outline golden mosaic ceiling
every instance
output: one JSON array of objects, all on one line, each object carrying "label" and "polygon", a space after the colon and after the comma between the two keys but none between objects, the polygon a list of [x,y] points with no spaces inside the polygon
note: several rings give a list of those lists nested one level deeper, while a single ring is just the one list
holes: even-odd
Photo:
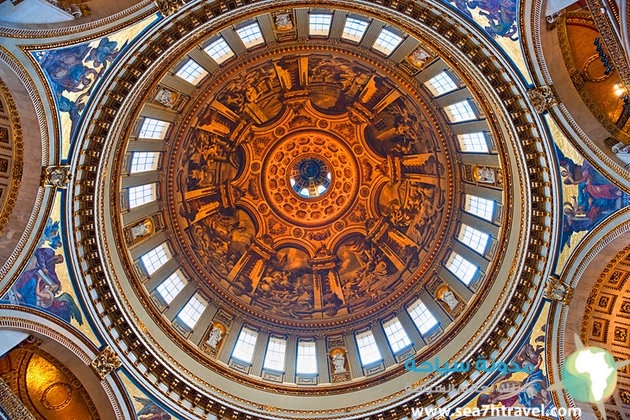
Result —
[{"label": "golden mosaic ceiling", "polygon": [[259,54],[258,63],[225,70],[219,82],[205,89],[193,107],[186,113],[169,153],[165,197],[169,202],[170,218],[190,266],[184,269],[220,298],[271,322],[277,317],[296,324],[329,325],[322,321],[356,316],[388,306],[408,288],[417,289],[431,278],[426,275],[441,250],[452,215],[455,168],[440,125],[435,122],[437,111],[429,109],[417,90],[406,89],[395,81],[396,75],[353,52],[319,46],[305,51],[297,48],[278,59]]}]

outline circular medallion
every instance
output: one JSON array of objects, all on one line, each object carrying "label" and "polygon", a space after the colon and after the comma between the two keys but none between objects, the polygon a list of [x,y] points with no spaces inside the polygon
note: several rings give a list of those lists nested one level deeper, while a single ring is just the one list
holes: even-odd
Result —
[{"label": "circular medallion", "polygon": [[261,174],[262,187],[270,205],[278,216],[294,225],[306,227],[319,226],[330,223],[344,214],[352,204],[357,195],[360,180],[358,163],[347,144],[332,134],[313,130],[289,134],[278,142],[277,146],[270,150]]},{"label": "circular medallion", "polygon": [[69,384],[62,382],[55,382],[47,387],[43,392],[40,401],[45,408],[54,411],[60,410],[66,407],[72,399],[72,388]]}]

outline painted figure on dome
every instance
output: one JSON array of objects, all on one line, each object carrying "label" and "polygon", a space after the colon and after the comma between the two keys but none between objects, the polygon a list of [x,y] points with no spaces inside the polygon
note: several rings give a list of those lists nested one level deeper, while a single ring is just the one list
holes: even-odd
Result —
[{"label": "painted figure on dome", "polygon": [[142,408],[136,413],[139,420],[170,420],[172,417],[160,407],[150,399],[142,397],[134,396],[134,398],[138,403],[142,404]]},{"label": "painted figure on dome", "polygon": [[588,161],[584,160],[582,164],[578,164],[564,154],[557,146],[556,148],[563,184],[567,186],[564,190],[566,195],[569,186],[577,186],[577,193],[564,198],[563,211],[564,215],[561,248],[570,247],[571,236],[574,232],[589,231],[608,215],[628,204],[628,196],[595,169]]},{"label": "painted figure on dome", "polygon": [[[34,55],[47,76],[50,83],[52,92],[58,105],[60,112],[68,112],[74,128],[89,96],[94,83],[104,72],[108,66],[117,56],[120,50],[118,43],[105,38],[101,39],[97,46],[93,47],[86,43],[70,47],[38,52]],[[71,100],[67,93],[80,94]]]},{"label": "painted figure on dome", "polygon": [[40,243],[44,243],[48,242],[49,245],[53,250],[61,247],[60,230],[60,222],[58,221],[53,222],[53,219],[49,218],[45,227],[42,239],[41,238]]},{"label": "painted figure on dome", "polygon": [[477,400],[477,406],[481,407],[492,404],[507,407],[524,407],[528,408],[543,407],[546,415],[550,415],[553,404],[550,392],[547,391],[548,380],[544,372],[543,359],[545,335],[541,334],[536,337],[533,342],[526,342],[520,349],[510,364],[515,363],[520,369],[529,366],[532,370],[524,378],[514,377],[515,373],[509,373],[501,378],[497,383],[493,384],[489,392],[481,393]]},{"label": "painted figure on dome", "polygon": [[56,271],[56,265],[64,263],[64,256],[56,253],[52,248],[39,248],[34,252],[35,267],[22,273],[12,288],[17,303],[39,308],[47,311],[69,323],[74,318],[81,326],[83,322],[81,313],[72,296],[66,292],[61,292],[62,286]]},{"label": "painted figure on dome", "polygon": [[73,318],[80,326],[83,322],[82,314],[72,295],[62,290],[62,283],[58,275],[58,266],[64,263],[64,256],[56,251],[61,248],[60,223],[49,218],[45,227],[44,232],[26,270],[19,276],[17,280],[2,299],[16,305],[25,305],[41,309],[54,315],[70,324]]},{"label": "painted figure on dome", "polygon": [[314,312],[314,279],[311,268],[308,262],[308,255],[301,250],[294,248],[283,248],[270,258],[258,285],[252,296],[252,304],[271,313],[292,317],[311,318]]},{"label": "painted figure on dome", "polygon": [[27,305],[48,307],[52,302],[52,298],[61,288],[61,283],[58,278],[56,271],[56,265],[63,263],[64,259],[62,254],[55,254],[54,250],[50,248],[38,248],[35,252],[36,267],[26,271],[20,276],[14,286],[19,301]]},{"label": "painted figure on dome", "polygon": [[[487,33],[494,37],[502,37],[509,38],[514,41],[518,40],[517,9],[517,2],[514,0],[453,0],[453,2],[458,9],[471,20],[473,20],[483,27]],[[482,21],[477,20],[471,11],[478,13]]]}]

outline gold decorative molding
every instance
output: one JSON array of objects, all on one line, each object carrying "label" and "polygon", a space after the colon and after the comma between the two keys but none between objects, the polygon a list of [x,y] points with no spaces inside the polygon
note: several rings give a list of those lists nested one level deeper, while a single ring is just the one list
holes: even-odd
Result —
[{"label": "gold decorative molding", "polygon": [[614,26],[612,26],[617,24],[612,22],[608,14],[606,5],[600,0],[586,0],[586,3],[605,46],[614,65],[615,69],[618,73],[627,92],[630,92],[630,66],[627,59],[627,53],[624,49],[620,39]]},{"label": "gold decorative molding", "polygon": [[116,353],[107,345],[97,356],[91,363],[91,366],[95,373],[102,379],[120,367],[122,363],[120,359]]},{"label": "gold decorative molding", "polygon": [[[557,34],[559,43],[559,48],[572,82],[584,103],[599,122],[617,141],[627,142],[630,137],[627,133],[619,129],[601,108],[601,104],[595,101],[588,88],[589,87],[584,85],[588,82],[596,82],[600,79],[595,79],[582,69],[584,68],[579,68],[571,49],[571,44],[569,36],[569,27],[571,24],[586,25],[590,25],[594,31],[597,29],[592,15],[587,11],[572,11],[562,16],[558,22]],[[578,128],[577,125],[571,118],[570,124],[580,135],[580,137],[589,137]],[[609,164],[612,164],[610,157],[602,158],[601,148],[597,155]],[[563,104],[559,104],[559,108],[562,113],[566,114]],[[592,144],[592,142],[589,138],[588,142]]]},{"label": "gold decorative molding", "polygon": [[[524,40],[528,40],[524,44],[523,53],[528,67],[536,85],[552,85],[554,81],[550,69],[545,52],[548,48],[558,48],[552,46],[553,37],[542,36],[540,23],[544,17],[544,5],[542,1],[535,1],[531,3],[520,2],[519,7],[519,28]],[[602,173],[609,172],[615,175],[612,180],[618,187],[622,188],[626,185],[623,181],[627,176],[627,171],[597,144],[593,141],[572,116],[566,105],[561,102],[550,110],[550,115],[558,125],[568,140],[582,155],[594,157],[590,161],[593,166]],[[558,27],[566,13],[557,16],[555,23]],[[553,60],[554,55],[548,57]]]},{"label": "gold decorative molding", "polygon": [[17,396],[13,392],[12,390],[2,378],[0,378],[0,403],[1,411],[6,413],[11,419],[30,420],[37,420],[27,409]]},{"label": "gold decorative molding", "polygon": [[[0,36],[8,38],[31,39],[54,38],[91,31],[103,28],[105,26],[119,21],[141,11],[145,8],[153,3],[151,0],[143,0],[127,9],[104,18],[79,25],[68,27],[45,29],[32,29],[18,28],[0,27]],[[121,28],[129,24],[143,19],[154,13],[152,9],[141,14],[141,16],[134,18],[131,22],[127,22],[120,24],[115,28]]]},{"label": "gold decorative molding", "polygon": [[154,2],[158,8],[161,13],[165,16],[169,16],[175,13],[182,7],[186,4],[184,0],[155,0]]},{"label": "gold decorative molding", "polygon": [[20,189],[21,181],[23,172],[24,154],[24,143],[23,134],[17,107],[6,84],[0,78],[0,94],[7,109],[5,110],[8,115],[10,126],[10,130],[5,128],[7,134],[6,143],[5,147],[10,147],[12,154],[12,161],[10,164],[10,178],[4,196],[0,196],[0,236],[6,227],[13,212]]}]

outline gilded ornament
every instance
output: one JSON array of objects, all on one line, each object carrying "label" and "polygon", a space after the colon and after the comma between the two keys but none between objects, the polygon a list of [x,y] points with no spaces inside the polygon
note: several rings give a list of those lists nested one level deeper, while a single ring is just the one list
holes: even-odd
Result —
[{"label": "gilded ornament", "polygon": [[71,178],[69,165],[57,165],[53,166],[49,166],[44,168],[43,182],[44,186],[47,186],[57,188],[66,189]]},{"label": "gilded ornament", "polygon": [[108,375],[113,372],[123,364],[117,354],[108,346],[103,349],[91,363],[92,370],[100,377],[98,378],[104,379]]},{"label": "gilded ornament", "polygon": [[[43,392],[40,398],[40,401],[44,407],[50,410],[55,411],[61,410],[67,406],[71,402],[73,395],[73,389],[70,384],[63,382],[55,382],[47,387]],[[51,397],[55,402],[51,402],[49,397]],[[64,399],[61,399],[62,395]]]},{"label": "gilded ornament", "polygon": [[290,12],[283,12],[275,15],[274,22],[275,26],[275,30],[281,32],[291,31],[294,27],[293,20],[292,16]]},{"label": "gilded ornament", "polygon": [[573,291],[568,284],[562,282],[558,276],[550,275],[545,286],[544,293],[545,298],[566,304],[568,304],[571,299]]},{"label": "gilded ornament", "polygon": [[20,400],[18,396],[14,394],[8,384],[0,377],[0,407],[2,408],[2,412],[7,414],[9,418],[24,420],[35,420],[35,418],[28,410]]},{"label": "gilded ornament", "polygon": [[530,89],[527,92],[528,97],[534,108],[538,113],[543,113],[551,107],[558,104],[558,102],[552,89],[550,86],[542,86]]},{"label": "gilded ornament", "polygon": [[161,13],[165,16],[169,16],[175,13],[182,7],[186,4],[184,0],[154,0],[154,2],[158,8]]}]

